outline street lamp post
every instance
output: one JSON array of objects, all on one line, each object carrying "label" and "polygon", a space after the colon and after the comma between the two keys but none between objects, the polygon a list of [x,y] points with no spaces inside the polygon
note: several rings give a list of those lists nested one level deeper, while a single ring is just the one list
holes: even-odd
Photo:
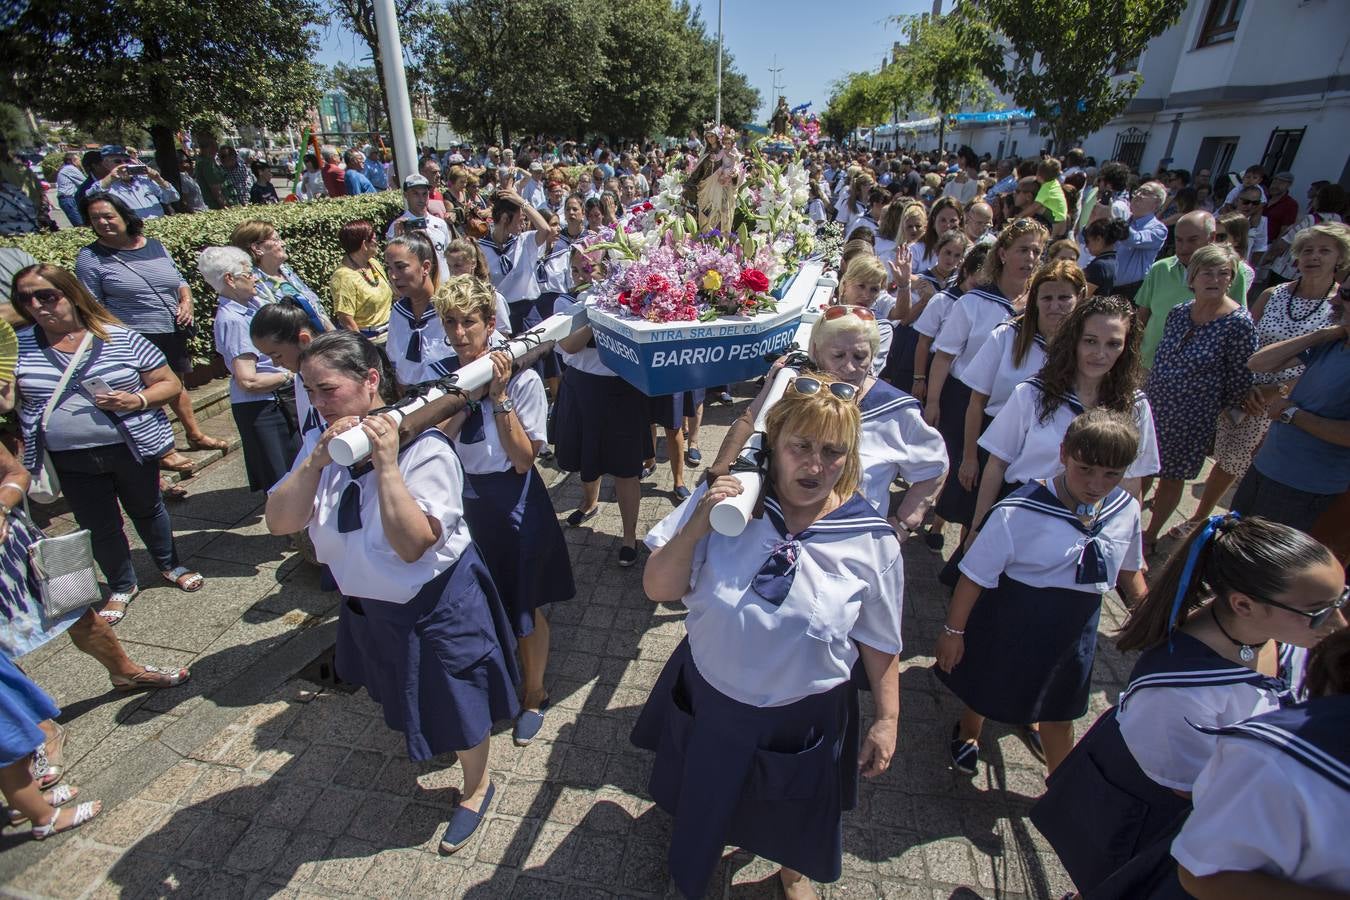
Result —
[{"label": "street lamp post", "polygon": [[381,58],[385,79],[396,165],[400,180],[416,172],[417,149],[404,69],[401,39],[393,0],[374,0],[377,32],[381,50]]},{"label": "street lamp post", "polygon": [[723,7],[722,0],[718,0],[718,28],[716,76],[715,125],[720,126],[722,121],[722,87],[723,45],[723,24],[722,15]]},{"label": "street lamp post", "polygon": [[773,58],[774,65],[769,68],[771,75],[771,103],[769,109],[770,120],[776,107],[777,99],[777,92],[780,86],[778,79],[779,74],[783,71],[783,67],[777,65],[776,53]]}]

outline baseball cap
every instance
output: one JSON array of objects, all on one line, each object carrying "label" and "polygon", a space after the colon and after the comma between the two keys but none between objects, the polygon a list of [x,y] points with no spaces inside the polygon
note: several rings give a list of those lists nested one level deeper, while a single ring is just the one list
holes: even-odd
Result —
[{"label": "baseball cap", "polygon": [[1288,171],[1283,171],[1275,174],[1272,178],[1273,182],[1275,180],[1283,181],[1291,184],[1294,183],[1294,176],[1292,172]]},{"label": "baseball cap", "polygon": [[453,153],[448,158],[448,162],[451,164],[461,164],[465,162],[464,156],[459,153]]},{"label": "baseball cap", "polygon": [[99,148],[99,155],[103,158],[107,158],[128,155],[125,147],[121,145],[104,145]]},{"label": "baseball cap", "polygon": [[533,172],[540,172],[544,171],[544,167],[541,161],[535,160],[529,165],[529,170]]},{"label": "baseball cap", "polygon": [[402,187],[404,191],[419,187],[430,187],[430,182],[426,177],[419,174],[413,174],[404,179]]}]

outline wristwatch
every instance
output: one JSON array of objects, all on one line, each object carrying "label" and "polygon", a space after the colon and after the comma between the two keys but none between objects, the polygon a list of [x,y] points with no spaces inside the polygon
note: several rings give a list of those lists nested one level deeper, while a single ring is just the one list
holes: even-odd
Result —
[{"label": "wristwatch", "polygon": [[494,402],[493,407],[493,415],[508,413],[514,411],[514,404],[509,397],[499,402]]},{"label": "wristwatch", "polygon": [[1301,411],[1299,407],[1291,405],[1282,410],[1279,415],[1279,420],[1286,424],[1292,424],[1295,414]]}]

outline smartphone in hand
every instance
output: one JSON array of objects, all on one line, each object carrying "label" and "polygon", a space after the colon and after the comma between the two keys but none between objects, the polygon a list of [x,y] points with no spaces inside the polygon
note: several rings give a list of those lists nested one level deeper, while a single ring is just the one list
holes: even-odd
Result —
[{"label": "smartphone in hand", "polygon": [[81,385],[90,395],[96,397],[107,394],[112,393],[114,389],[103,379],[97,376],[92,376],[81,381]]}]

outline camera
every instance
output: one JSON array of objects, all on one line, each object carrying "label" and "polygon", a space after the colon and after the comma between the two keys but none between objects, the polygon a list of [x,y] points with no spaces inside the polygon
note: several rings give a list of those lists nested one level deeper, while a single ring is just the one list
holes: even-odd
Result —
[{"label": "camera", "polygon": [[144,175],[148,173],[148,166],[144,164],[126,164],[124,168],[125,173],[132,176]]}]

